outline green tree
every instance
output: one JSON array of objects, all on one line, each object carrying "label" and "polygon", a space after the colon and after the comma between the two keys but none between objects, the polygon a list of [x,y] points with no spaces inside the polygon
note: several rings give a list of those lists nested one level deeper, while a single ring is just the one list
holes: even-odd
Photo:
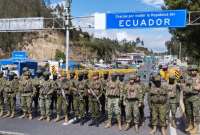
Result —
[{"label": "green tree", "polygon": [[[168,51],[170,51],[169,49],[176,49],[176,52],[179,45],[173,41],[180,42],[181,42],[182,46],[182,50],[183,50],[182,54],[185,56],[186,56],[190,57],[190,61],[195,63],[199,63],[200,57],[200,45],[199,47],[200,40],[199,36],[200,26],[188,26],[185,28],[170,29],[169,31],[172,35],[172,38],[170,42],[167,42],[166,47],[167,45]],[[200,9],[200,1],[198,0],[165,0],[165,7],[164,5],[163,9],[186,9],[189,11],[199,11]],[[192,21],[193,20],[198,16],[195,14],[191,16]],[[199,22],[200,22],[200,21],[196,21]],[[169,47],[170,46],[172,47]]]}]

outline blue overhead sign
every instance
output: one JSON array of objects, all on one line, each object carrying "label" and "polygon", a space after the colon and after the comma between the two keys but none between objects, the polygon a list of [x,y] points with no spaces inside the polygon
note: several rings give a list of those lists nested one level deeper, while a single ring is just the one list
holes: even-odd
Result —
[{"label": "blue overhead sign", "polygon": [[163,10],[161,11],[142,12],[124,13],[107,13],[105,18],[106,20],[106,29],[111,29],[136,28],[161,28],[165,27],[170,28],[185,27],[186,25],[187,10]]},{"label": "blue overhead sign", "polygon": [[12,54],[12,59],[23,60],[28,58],[28,56],[27,52],[23,51],[14,51]]}]

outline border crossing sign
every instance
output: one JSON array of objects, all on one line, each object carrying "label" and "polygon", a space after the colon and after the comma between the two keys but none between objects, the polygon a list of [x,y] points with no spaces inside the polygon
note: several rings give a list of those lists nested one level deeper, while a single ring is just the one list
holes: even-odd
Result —
[{"label": "border crossing sign", "polygon": [[161,10],[161,11],[141,12],[120,13],[106,13],[108,14],[102,13],[96,13],[95,16],[95,28],[98,29],[124,29],[143,28],[165,28],[163,27],[170,28],[185,27],[187,23],[187,10]]}]

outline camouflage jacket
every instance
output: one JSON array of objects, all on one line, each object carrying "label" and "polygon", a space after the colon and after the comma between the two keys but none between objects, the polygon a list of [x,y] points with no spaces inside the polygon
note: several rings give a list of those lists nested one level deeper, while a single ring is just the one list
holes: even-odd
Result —
[{"label": "camouflage jacket", "polygon": [[53,94],[53,90],[54,92],[52,85],[53,87],[52,82],[51,80],[44,81],[46,80],[40,80],[40,86],[39,84],[40,90],[39,89],[40,96],[51,95]]},{"label": "camouflage jacket", "polygon": [[65,94],[72,94],[72,89],[70,88],[71,86],[71,81],[66,79],[62,80],[57,80],[57,87],[56,91],[57,89],[57,94],[60,95],[62,95],[62,90],[63,90]]},{"label": "camouflage jacket", "polygon": [[122,97],[121,94],[122,96],[121,91],[122,90],[120,86],[120,82],[118,81],[114,82],[110,80],[107,84],[106,89],[106,96],[109,97],[113,97],[111,96],[116,97]]},{"label": "camouflage jacket", "polygon": [[89,96],[91,96],[96,97],[94,96],[100,97],[101,96],[103,92],[103,88],[102,85],[101,80],[94,80],[96,81],[92,80],[89,84],[89,87],[88,92]]},{"label": "camouflage jacket", "polygon": [[133,85],[129,83],[127,83],[124,88],[124,99],[127,100],[139,100],[141,103],[143,98],[143,93],[141,85],[137,84],[133,84]]},{"label": "camouflage jacket", "polygon": [[4,91],[5,87],[5,85],[6,79],[2,77],[1,79],[0,77],[0,93],[2,93]]},{"label": "camouflage jacket", "polygon": [[156,103],[161,104],[167,103],[168,97],[167,85],[166,84],[162,84],[161,87],[158,88],[153,85],[152,86],[149,90],[149,99],[150,97],[149,101],[152,103]]},{"label": "camouflage jacket", "polygon": [[31,79],[25,80],[26,79],[21,79],[19,82],[19,90],[20,94],[31,95],[35,92],[35,88],[33,86],[32,80]]}]

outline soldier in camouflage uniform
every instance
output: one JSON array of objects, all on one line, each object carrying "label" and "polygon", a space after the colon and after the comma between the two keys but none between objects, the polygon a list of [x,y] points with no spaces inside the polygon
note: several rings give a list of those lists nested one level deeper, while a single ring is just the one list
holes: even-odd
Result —
[{"label": "soldier in camouflage uniform", "polygon": [[69,118],[68,114],[69,115],[68,107],[69,103],[69,102],[68,98],[71,93],[70,88],[70,82],[67,78],[67,76],[68,75],[64,74],[57,80],[57,87],[58,85],[57,92],[57,116],[55,120],[53,121],[57,122],[61,120],[60,119],[62,111],[62,109],[65,117],[65,122],[68,122]]},{"label": "soldier in camouflage uniform", "polygon": [[41,117],[37,120],[41,120],[40,121],[45,119],[46,117],[47,122],[50,122],[51,118],[51,111],[50,109],[51,99],[53,92],[54,89],[53,89],[51,81],[49,78],[50,74],[49,72],[45,71],[43,74],[43,80],[40,81],[40,87],[39,96],[40,102],[39,100],[40,107]]},{"label": "soldier in camouflage uniform", "polygon": [[50,108],[53,113],[54,109],[56,110],[57,100],[57,93],[56,92],[58,87],[57,84],[57,78],[58,80],[57,74],[53,74],[53,78],[52,78],[51,82],[53,90],[53,91],[51,99],[51,103]]},{"label": "soldier in camouflage uniform", "polygon": [[23,73],[23,77],[20,81],[19,83],[20,87],[19,85],[19,90],[21,97],[21,103],[23,114],[23,115],[19,117],[21,118],[25,118],[28,113],[28,115],[30,120],[32,120],[32,98],[35,93],[35,89],[32,82],[30,77],[31,75],[30,71],[27,71]]},{"label": "soldier in camouflage uniform", "polygon": [[105,111],[106,99],[105,93],[108,80],[109,74],[109,72],[105,72],[101,77],[102,78],[100,78],[103,90],[102,96],[100,97],[100,101],[102,108],[101,107],[102,110],[101,111],[103,115],[105,115]]},{"label": "soldier in camouflage uniform", "polygon": [[139,108],[143,102],[142,91],[141,86],[137,83],[135,83],[135,82],[137,78],[137,77],[132,75],[129,79],[129,83],[126,84],[124,90],[125,88],[124,93],[124,100],[125,104],[124,102],[126,109],[126,120],[127,124],[125,130],[128,130],[130,128],[132,120],[134,121],[135,127],[136,132],[138,132],[140,117],[140,112]]},{"label": "soldier in camouflage uniform", "polygon": [[199,95],[200,91],[199,86],[200,81],[199,80],[199,76],[197,76],[197,69],[195,68],[190,68],[189,71],[189,75],[186,79],[186,84],[184,88],[183,86],[184,100],[185,108],[187,119],[189,123],[188,128],[184,131],[189,132],[192,134],[196,134],[198,131],[199,130],[198,125],[200,122],[200,99]]},{"label": "soldier in camouflage uniform", "polygon": [[122,97],[120,84],[116,77],[117,77],[116,74],[113,74],[111,79],[110,80],[107,84],[106,90],[106,94],[108,113],[108,122],[106,126],[104,127],[106,128],[110,128],[112,125],[112,119],[113,113],[115,114],[118,122],[118,127],[120,131],[122,129],[121,124],[121,113],[120,104],[122,99],[121,99]]},{"label": "soldier in camouflage uniform", "polygon": [[3,111],[4,103],[4,92],[5,84],[6,80],[4,79],[3,74],[4,74],[3,71],[0,71],[0,117],[4,116],[3,115],[4,109]]},{"label": "soldier in camouflage uniform", "polygon": [[14,118],[15,114],[16,98],[17,87],[18,85],[14,79],[15,73],[11,72],[10,74],[9,72],[8,79],[5,84],[5,95],[7,103],[7,114],[3,117],[9,117],[10,115],[10,118]]},{"label": "soldier in camouflage uniform", "polygon": [[98,127],[99,125],[99,121],[101,106],[100,100],[99,99],[102,95],[103,90],[102,87],[101,80],[100,82],[99,76],[98,74],[94,74],[92,79],[89,85],[90,85],[89,90],[88,88],[89,100],[89,104],[92,120],[89,124],[89,126],[93,126],[94,125]]},{"label": "soldier in camouflage uniform", "polygon": [[76,80],[72,80],[74,81],[73,88],[74,88],[73,91],[73,103],[75,115],[75,117],[77,121],[73,122],[76,123],[80,121],[80,125],[84,125],[86,116],[85,114],[86,112],[86,99],[88,94],[87,93],[88,88],[87,81],[88,80],[84,80],[81,76],[83,76],[83,74],[80,74],[79,77],[81,79]]},{"label": "soldier in camouflage uniform", "polygon": [[167,123],[166,123],[168,111],[168,105],[167,101],[168,99],[167,86],[165,84],[161,84],[161,79],[160,75],[156,75],[154,78],[154,81],[152,86],[150,90],[149,89],[149,94],[151,105],[151,111],[152,117],[151,124],[153,127],[150,133],[151,135],[155,134],[156,130],[157,130],[157,126],[160,126],[161,128],[162,135],[167,135],[166,131]]},{"label": "soldier in camouflage uniform", "polygon": [[38,110],[38,106],[39,96],[39,91],[40,87],[39,89],[40,84],[40,80],[42,80],[42,71],[41,70],[37,70],[36,74],[38,75],[33,79],[32,78],[33,86],[34,86],[36,91],[35,96],[34,94],[32,101],[33,99],[34,105],[34,106],[36,114],[37,114]]},{"label": "soldier in camouflage uniform", "polygon": [[169,83],[167,88],[168,92],[169,102],[169,113],[171,110],[172,118],[171,120],[170,120],[172,124],[173,127],[176,128],[176,119],[175,115],[176,117],[176,112],[179,105],[180,97],[180,92],[178,88],[178,86],[175,82],[175,78],[174,76],[170,76],[169,79]]}]

